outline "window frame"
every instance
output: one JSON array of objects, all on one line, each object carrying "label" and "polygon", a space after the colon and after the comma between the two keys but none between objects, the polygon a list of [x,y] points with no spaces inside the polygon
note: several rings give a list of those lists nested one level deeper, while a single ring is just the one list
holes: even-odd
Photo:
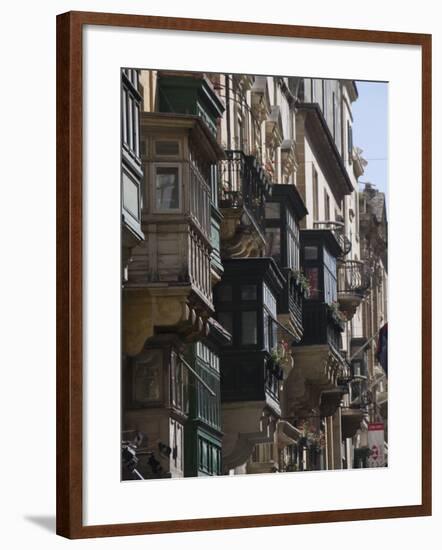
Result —
[{"label": "window frame", "polygon": [[[182,162],[169,162],[155,161],[151,163],[151,176],[153,185],[150,186],[150,195],[152,207],[152,212],[159,214],[168,214],[181,213],[183,209],[183,177]],[[158,208],[157,203],[157,168],[178,168],[178,208]]]}]

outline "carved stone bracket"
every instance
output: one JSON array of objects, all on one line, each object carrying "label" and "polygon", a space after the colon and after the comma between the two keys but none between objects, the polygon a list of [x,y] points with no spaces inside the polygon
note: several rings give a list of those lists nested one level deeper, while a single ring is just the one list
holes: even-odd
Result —
[{"label": "carved stone bracket", "polygon": [[259,257],[265,249],[265,241],[263,235],[256,230],[255,226],[251,223],[247,213],[243,208],[222,208],[223,218],[221,228],[221,237],[222,247],[221,251],[222,257],[228,258]]},{"label": "carved stone bracket", "polygon": [[245,402],[223,403],[222,408],[223,429],[224,433],[222,450],[223,454],[223,466],[226,471],[244,464],[250,457],[256,444],[263,443],[268,443],[273,441],[277,423],[277,418],[266,406],[265,402],[259,401]]},{"label": "carved stone bracket", "polygon": [[159,286],[153,287],[129,287],[124,289],[122,302],[123,314],[123,352],[133,356],[139,353],[142,349],[146,340],[154,335],[157,331],[166,330],[179,333],[182,337],[189,341],[208,334],[207,320],[211,312],[207,310],[192,298],[192,293],[190,285],[178,287]]},{"label": "carved stone bracket", "polygon": [[286,382],[286,392],[287,398],[285,404],[286,407],[285,416],[298,416],[303,412],[307,412],[319,408],[320,404],[321,395],[323,391],[336,389],[338,376],[341,376],[344,369],[343,361],[340,355],[327,345],[313,345],[311,346],[300,346],[294,349],[294,353],[295,365]]},{"label": "carved stone bracket", "polygon": [[342,435],[344,439],[349,438],[354,436],[359,428],[363,419],[364,414],[361,409],[354,409],[348,408],[346,409],[342,409]]}]

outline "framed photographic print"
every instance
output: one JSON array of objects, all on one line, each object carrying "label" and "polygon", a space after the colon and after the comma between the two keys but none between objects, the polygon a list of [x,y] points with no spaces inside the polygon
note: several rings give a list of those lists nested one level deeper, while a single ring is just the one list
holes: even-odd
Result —
[{"label": "framed photographic print", "polygon": [[431,35],[79,12],[70,12],[57,17],[57,533],[70,538],[78,538],[431,515]]}]

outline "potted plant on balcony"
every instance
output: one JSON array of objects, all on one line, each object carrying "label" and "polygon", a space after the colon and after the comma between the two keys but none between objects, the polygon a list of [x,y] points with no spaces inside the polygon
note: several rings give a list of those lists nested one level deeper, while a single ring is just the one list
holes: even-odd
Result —
[{"label": "potted plant on balcony", "polygon": [[308,279],[302,270],[296,270],[295,272],[294,270],[294,275],[296,282],[297,285],[301,291],[301,292],[305,299],[309,297],[310,289],[310,284]]},{"label": "potted plant on balcony", "polygon": [[284,346],[276,345],[271,351],[269,360],[267,366],[272,374],[279,380],[283,380],[284,376],[284,372],[282,366],[281,368],[281,363],[284,359],[286,352]]},{"label": "potted plant on balcony", "polygon": [[330,304],[328,304],[329,312],[331,317],[334,322],[343,328],[344,328],[344,324],[346,320],[345,316],[344,315],[339,308],[339,304],[336,300]]}]

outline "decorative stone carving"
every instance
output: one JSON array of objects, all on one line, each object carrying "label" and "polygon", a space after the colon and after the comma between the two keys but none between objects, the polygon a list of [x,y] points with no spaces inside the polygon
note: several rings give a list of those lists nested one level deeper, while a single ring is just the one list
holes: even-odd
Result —
[{"label": "decorative stone carving", "polygon": [[248,402],[222,403],[222,423],[224,432],[222,452],[223,452],[223,467],[226,472],[231,469],[244,464],[250,457],[256,444],[263,443],[269,443],[273,441],[277,423],[277,417],[267,408],[265,403],[261,401],[252,401]]},{"label": "decorative stone carving", "polygon": [[302,416],[303,412],[309,414],[311,410],[319,408],[321,393],[326,390],[332,390],[337,388],[337,383],[338,377],[342,376],[344,371],[344,365],[341,356],[337,353],[328,345],[313,345],[311,346],[300,346],[294,349],[295,366],[287,379],[286,384],[287,399],[285,416]]},{"label": "decorative stone carving", "polygon": [[154,335],[156,331],[160,330],[178,333],[184,337],[189,342],[209,333],[207,324],[208,312],[202,305],[192,299],[190,285],[166,288],[160,284],[157,288],[151,287],[138,288],[130,287],[123,290],[123,351],[129,355],[135,355],[141,351],[146,340]]}]

